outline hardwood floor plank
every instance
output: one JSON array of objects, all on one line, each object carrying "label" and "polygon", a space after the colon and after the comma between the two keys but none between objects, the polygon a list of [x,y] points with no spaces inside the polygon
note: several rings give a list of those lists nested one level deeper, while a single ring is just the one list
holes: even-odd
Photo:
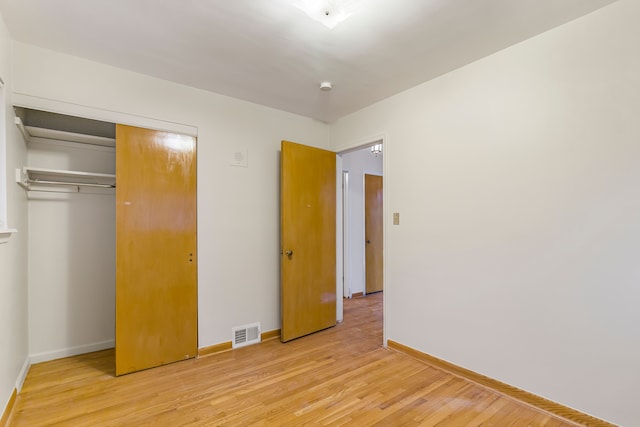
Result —
[{"label": "hardwood floor plank", "polygon": [[0,420],[0,427],[5,427],[8,423],[8,421],[13,410],[17,396],[17,392],[15,388],[12,391],[12,392],[4,410],[1,415]]},{"label": "hardwood floor plank", "polygon": [[497,426],[520,425],[564,427],[575,425],[408,356],[382,347],[382,293],[345,301],[344,322],[322,332],[283,344],[277,340],[269,340],[260,344],[168,365],[119,377],[114,376],[114,351],[109,350],[52,361],[32,366],[21,392],[16,399],[9,426],[199,426],[210,425],[233,426],[287,426],[310,425],[339,426],[344,425],[377,426]]}]

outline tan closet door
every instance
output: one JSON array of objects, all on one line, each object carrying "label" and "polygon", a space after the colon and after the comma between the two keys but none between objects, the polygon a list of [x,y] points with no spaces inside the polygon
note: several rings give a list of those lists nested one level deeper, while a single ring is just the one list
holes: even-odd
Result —
[{"label": "tan closet door", "polygon": [[332,152],[289,142],[283,140],[281,148],[281,240],[282,247],[281,264],[281,340],[285,342],[335,325],[336,317],[336,154]]},{"label": "tan closet door", "polygon": [[196,141],[194,137],[119,125],[116,133],[116,376],[193,357],[197,351],[197,274],[196,251]]},{"label": "tan closet door", "polygon": [[374,175],[365,174],[365,237],[366,293],[378,292],[383,290],[383,177]]}]

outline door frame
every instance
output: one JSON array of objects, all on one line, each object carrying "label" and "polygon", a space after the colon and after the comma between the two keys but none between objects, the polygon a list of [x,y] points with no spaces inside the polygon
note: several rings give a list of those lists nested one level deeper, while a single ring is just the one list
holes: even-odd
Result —
[{"label": "door frame", "polygon": [[342,278],[343,298],[352,299],[351,282],[351,278],[350,263],[349,263],[351,251],[350,242],[348,238],[350,231],[348,217],[347,213],[350,209],[349,197],[350,193],[348,189],[349,187],[349,171],[343,170],[342,173],[342,188],[343,196],[342,198],[341,221],[343,229],[341,234],[342,242],[342,248],[343,252],[342,257],[343,262],[342,271]]},{"label": "door frame", "polygon": [[[388,200],[388,157],[389,153],[388,138],[385,134],[380,134],[353,143],[345,144],[346,148],[342,148],[336,151],[336,171],[337,175],[336,202],[336,231],[337,235],[336,242],[336,295],[343,295],[343,269],[345,264],[349,265],[351,248],[343,242],[345,238],[343,220],[345,214],[344,197],[342,185],[343,163],[342,155],[370,147],[376,144],[382,144],[384,148],[383,155],[383,200]],[[383,280],[386,295],[388,287],[386,263],[388,258],[387,249],[387,219],[391,217],[388,211],[390,203],[384,203],[383,208]],[[383,346],[387,348],[387,330],[385,313],[386,309],[387,298],[383,298]],[[337,297],[336,312],[337,322],[343,322],[343,300]],[[362,171],[371,174],[378,174],[369,172]],[[348,249],[343,252],[343,247]],[[348,193],[345,198],[349,199]]]}]

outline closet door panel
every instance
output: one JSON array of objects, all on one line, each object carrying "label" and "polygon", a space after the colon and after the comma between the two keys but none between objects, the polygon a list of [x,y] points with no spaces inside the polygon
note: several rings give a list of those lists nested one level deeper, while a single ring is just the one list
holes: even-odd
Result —
[{"label": "closet door panel", "polygon": [[193,357],[197,351],[197,271],[196,248],[196,141],[194,137],[119,125],[116,133],[116,376]]}]

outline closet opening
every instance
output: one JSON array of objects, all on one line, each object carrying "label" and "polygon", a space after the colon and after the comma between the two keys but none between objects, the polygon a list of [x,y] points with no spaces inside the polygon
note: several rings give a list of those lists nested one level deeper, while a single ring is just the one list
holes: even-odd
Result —
[{"label": "closet opening", "polygon": [[119,375],[194,357],[197,353],[197,328],[196,159],[197,129],[185,133],[163,130],[163,123],[153,129],[16,106],[15,123],[25,140],[27,164],[16,170],[16,182],[27,191],[28,228],[29,348],[32,363],[117,347],[114,374]]},{"label": "closet opening", "polygon": [[25,189],[27,196],[27,236],[29,307],[29,343],[31,362],[35,363],[114,347],[115,303],[115,123],[14,106],[16,125],[22,134],[27,154],[26,164],[16,171],[16,182]]}]

